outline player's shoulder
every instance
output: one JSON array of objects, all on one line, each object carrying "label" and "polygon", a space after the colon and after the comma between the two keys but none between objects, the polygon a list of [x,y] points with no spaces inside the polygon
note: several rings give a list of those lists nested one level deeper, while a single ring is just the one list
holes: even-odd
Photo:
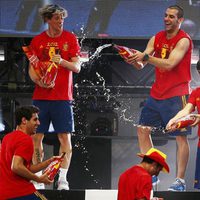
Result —
[{"label": "player's shoulder", "polygon": [[192,93],[196,92],[195,93],[197,92],[200,93],[200,87],[198,87],[192,90]]},{"label": "player's shoulder", "polygon": [[158,32],[154,35],[157,36],[161,36],[166,35],[166,31],[164,30],[162,30]]},{"label": "player's shoulder", "polygon": [[32,38],[32,41],[36,42],[37,41],[41,41],[41,38],[44,38],[46,36],[46,32],[45,31],[41,32],[41,33],[37,35]]},{"label": "player's shoulder", "polygon": [[63,35],[70,37],[71,37],[75,38],[76,36],[74,33],[66,30],[63,30]]}]

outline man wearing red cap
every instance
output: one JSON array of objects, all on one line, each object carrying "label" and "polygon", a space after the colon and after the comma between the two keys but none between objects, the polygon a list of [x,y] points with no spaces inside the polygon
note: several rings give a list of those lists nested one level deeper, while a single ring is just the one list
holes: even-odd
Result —
[{"label": "man wearing red cap", "polygon": [[[145,154],[138,154],[139,157],[143,158],[142,162],[140,164],[132,166],[132,167],[128,169],[120,175],[118,186],[118,200],[150,200],[151,196],[152,186],[152,176],[154,175],[158,176],[159,172],[161,171],[169,173],[169,167],[167,163],[166,162],[166,154],[165,154],[157,149],[153,148],[152,148]],[[163,198],[156,198],[161,200]]]}]

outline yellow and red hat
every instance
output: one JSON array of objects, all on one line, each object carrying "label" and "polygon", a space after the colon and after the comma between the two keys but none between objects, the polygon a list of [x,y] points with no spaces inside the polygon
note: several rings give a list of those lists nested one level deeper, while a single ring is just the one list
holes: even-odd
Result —
[{"label": "yellow and red hat", "polygon": [[153,160],[158,163],[162,166],[163,166],[162,171],[166,173],[169,173],[170,170],[168,165],[166,161],[167,155],[162,152],[159,150],[155,148],[151,148],[146,154],[138,153],[137,155],[142,158],[147,157]]}]

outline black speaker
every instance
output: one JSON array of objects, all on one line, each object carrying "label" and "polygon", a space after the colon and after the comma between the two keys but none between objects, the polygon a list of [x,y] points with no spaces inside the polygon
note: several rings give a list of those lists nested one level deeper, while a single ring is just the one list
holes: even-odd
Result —
[{"label": "black speaker", "polygon": [[68,173],[68,178],[70,189],[111,189],[111,162],[112,164],[111,155],[111,151],[112,147],[110,139],[90,137],[78,137],[74,136],[72,138],[73,150],[73,154],[70,167]]},{"label": "black speaker", "polygon": [[86,131],[86,135],[97,136],[116,136],[118,132],[118,117],[116,113],[112,111],[106,111],[102,112],[92,111],[94,112],[90,112],[86,113],[86,124],[87,122]]}]

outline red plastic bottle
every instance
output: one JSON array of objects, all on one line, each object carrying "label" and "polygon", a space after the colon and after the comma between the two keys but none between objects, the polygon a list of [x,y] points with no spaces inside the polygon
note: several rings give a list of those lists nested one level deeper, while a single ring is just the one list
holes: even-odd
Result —
[{"label": "red plastic bottle", "polygon": [[49,177],[50,180],[54,180],[54,179],[58,172],[60,168],[62,162],[62,158],[64,157],[66,153],[64,151],[61,156],[58,158],[53,160],[44,171],[43,173],[46,173],[44,172],[48,171],[50,172],[48,177]]},{"label": "red plastic bottle", "polygon": [[[136,52],[137,52],[135,49],[129,48],[125,46],[121,46],[119,45],[113,44],[113,46],[118,52],[121,57],[126,61],[126,59],[127,59]],[[143,63],[138,61],[139,62],[135,61],[134,65],[135,65],[137,69],[143,69],[144,67]]]},{"label": "red plastic bottle", "polygon": [[128,47],[118,45],[114,44],[113,47],[117,50],[121,57],[126,59],[135,52],[133,51],[137,51],[136,50],[128,48]]},{"label": "red plastic bottle", "polygon": [[176,121],[177,125],[176,123],[176,128],[181,129],[179,128],[184,128],[191,125],[195,122],[196,117],[193,115],[188,115],[186,116],[181,118]]},{"label": "red plastic bottle", "polygon": [[33,67],[36,73],[39,77],[39,78],[43,77],[44,71],[44,67],[42,61],[41,63],[31,47],[29,46],[22,46],[22,48],[25,54]]},{"label": "red plastic bottle", "polygon": [[58,72],[58,66],[53,62],[48,62],[48,66],[45,74],[43,78],[43,80],[42,78],[44,84],[49,85],[53,83],[53,81],[54,83]]}]

